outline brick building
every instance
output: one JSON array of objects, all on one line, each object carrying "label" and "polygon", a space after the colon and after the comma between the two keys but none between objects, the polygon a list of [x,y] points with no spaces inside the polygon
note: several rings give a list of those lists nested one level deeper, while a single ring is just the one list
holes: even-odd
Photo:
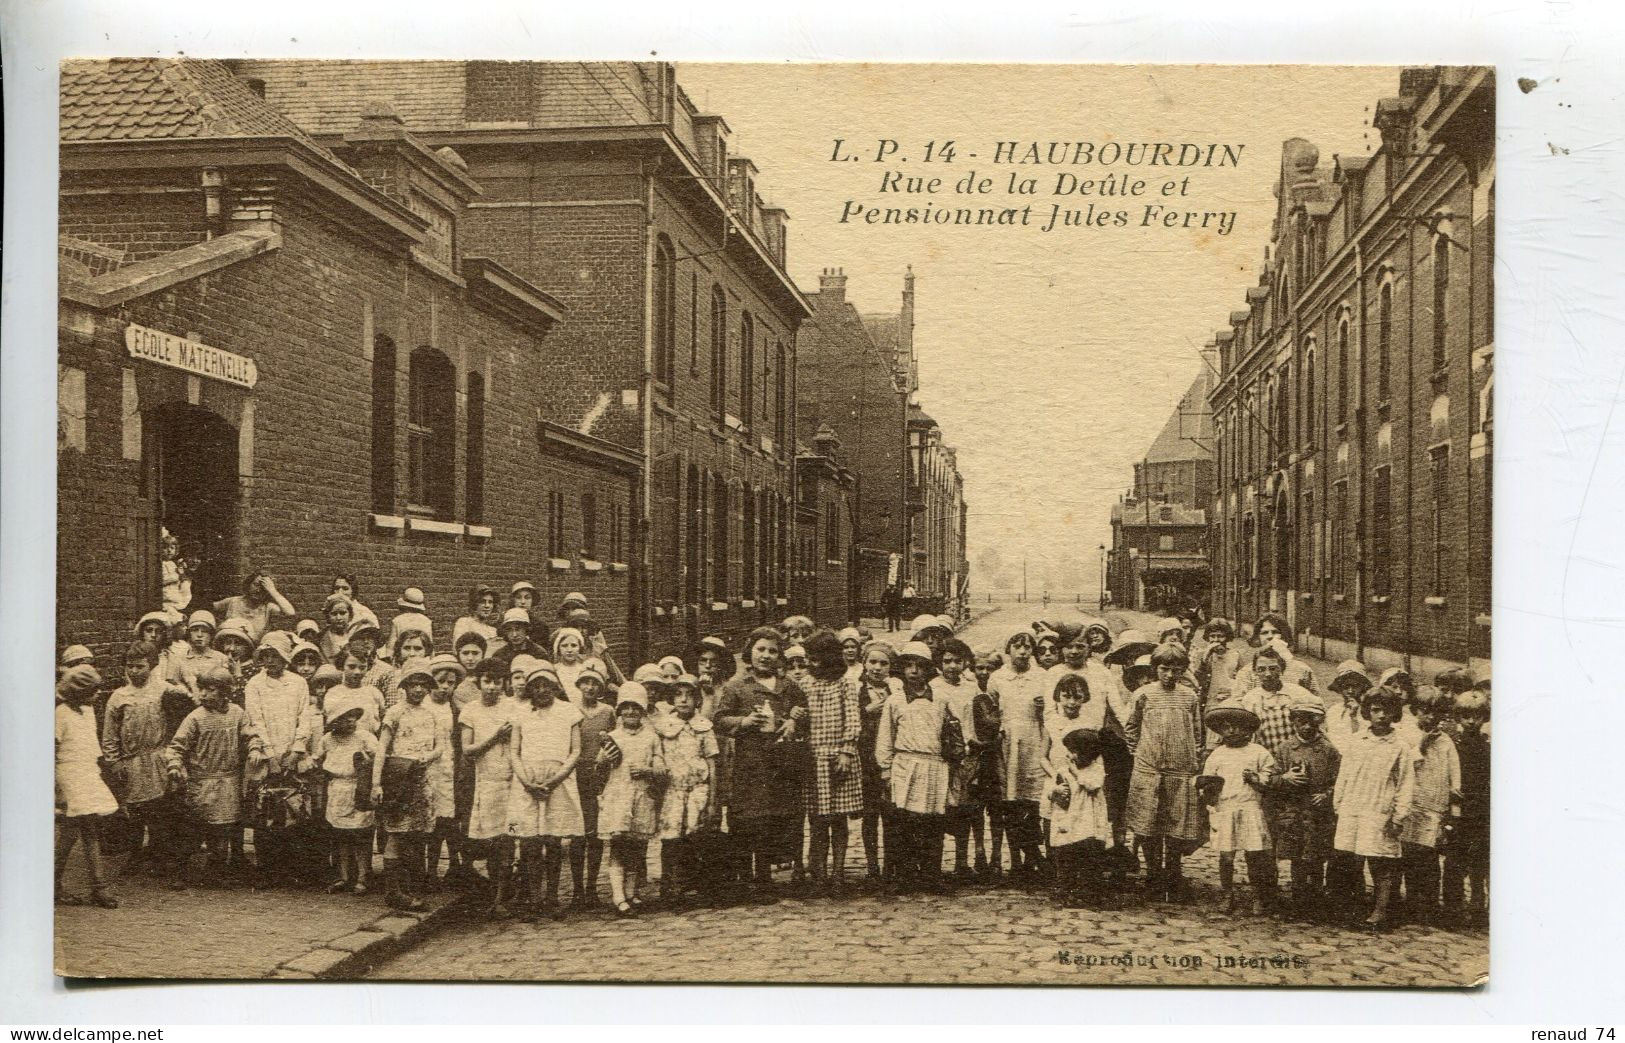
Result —
[{"label": "brick building", "polygon": [[914,610],[924,612],[958,612],[967,593],[962,584],[968,576],[964,523],[967,511],[955,451],[944,442],[941,427],[916,404],[909,409],[909,474],[908,487],[910,568],[908,575],[916,590]]},{"label": "brick building", "polygon": [[[535,370],[535,392],[561,429],[610,447],[638,464],[631,498],[625,501],[635,654],[643,657],[674,650],[709,632],[737,637],[761,622],[783,618],[788,605],[794,511],[796,332],[810,308],[785,271],[786,213],[763,203],[751,160],[728,153],[729,128],[720,117],[699,113],[678,84],[670,63],[237,61],[233,69],[323,144],[342,138],[359,104],[384,99],[428,147],[453,146],[485,193],[471,205],[462,233],[467,243],[556,298],[569,316],[548,342],[558,364]],[[547,562],[558,578],[572,584],[582,577],[583,559],[567,554]],[[582,527],[564,504],[565,546],[581,538]]]},{"label": "brick building", "polygon": [[552,340],[567,311],[554,296],[472,247],[464,225],[482,188],[455,151],[426,147],[383,106],[350,105],[324,147],[216,62],[144,60],[66,62],[61,83],[58,621],[61,642],[85,642],[104,655],[127,641],[135,619],[160,604],[160,532],[166,528],[200,564],[193,583],[194,605],[236,592],[246,570],[263,566],[301,614],[317,615],[336,572],[356,572],[362,599],[388,616],[403,585],[424,587],[444,641],[472,585],[534,578],[551,595],[582,588],[614,643],[628,641],[631,505],[636,503],[640,453],[559,421],[552,389],[568,371]]},{"label": "brick building", "polygon": [[[912,275],[907,276],[901,312],[890,316],[863,316],[846,297],[847,277],[841,269],[829,268],[821,273],[819,292],[807,294],[814,313],[800,332],[797,357],[798,423],[802,441],[811,443],[825,425],[837,436],[856,479],[852,493],[855,524],[852,589],[859,614],[881,616],[880,599],[888,584],[901,577],[908,531],[907,484],[907,434],[908,400],[911,389]],[[885,340],[884,348],[875,338],[878,331]]]},{"label": "brick building", "polygon": [[1207,603],[1212,579],[1208,549],[1207,510],[1215,491],[1214,428],[1208,398],[1213,382],[1211,353],[1204,351],[1204,365],[1134,469],[1134,486],[1111,510],[1112,543],[1108,556],[1108,580],[1114,605],[1162,613]]},{"label": "brick building", "polygon": [[854,517],[852,496],[856,483],[855,475],[840,462],[840,442],[827,424],[814,433],[812,448],[798,451],[796,467],[798,521],[794,554],[791,602],[792,611],[835,628],[855,620],[851,600]]},{"label": "brick building", "polygon": [[1494,76],[1488,68],[1427,67],[1403,70],[1396,96],[1377,101],[1373,119],[1382,144],[1371,156],[1322,158],[1303,138],[1285,142],[1277,186],[1278,208],[1262,276],[1216,337],[1221,373],[1211,397],[1217,429],[1219,490],[1214,499],[1215,612],[1247,618],[1273,608],[1293,619],[1306,650],[1333,659],[1359,653],[1370,664],[1406,663],[1422,671],[1490,655],[1494,185]]}]

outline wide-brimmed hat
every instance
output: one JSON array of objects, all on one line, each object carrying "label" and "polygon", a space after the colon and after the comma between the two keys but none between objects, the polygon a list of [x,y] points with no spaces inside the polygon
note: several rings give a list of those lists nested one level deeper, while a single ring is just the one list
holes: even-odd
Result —
[{"label": "wide-brimmed hat", "polygon": [[370,631],[376,637],[380,632],[380,628],[376,622],[370,619],[356,618],[346,630],[344,637],[347,644],[359,636]]},{"label": "wide-brimmed hat", "polygon": [[291,662],[294,651],[294,642],[292,636],[284,631],[271,631],[264,636],[254,651],[256,657],[262,652],[271,651],[287,663]]},{"label": "wide-brimmed hat", "polygon": [[453,671],[460,681],[467,676],[467,672],[455,655],[448,653],[439,653],[429,658],[428,665],[432,673],[437,675],[443,671]]},{"label": "wide-brimmed hat", "polygon": [[535,665],[525,675],[524,684],[527,690],[531,682],[539,678],[546,678],[562,688],[557,671],[553,664],[544,660],[537,660]]},{"label": "wide-brimmed hat", "polygon": [[394,680],[394,685],[403,689],[408,681],[421,677],[427,680],[432,685],[436,682],[428,659],[422,658],[416,658],[403,665]]},{"label": "wide-brimmed hat", "polygon": [[636,681],[626,681],[617,688],[615,708],[617,712],[624,705],[631,704],[647,712],[649,707],[649,699],[647,691],[643,684]]},{"label": "wide-brimmed hat", "polygon": [[1361,693],[1372,687],[1373,683],[1362,664],[1358,660],[1350,659],[1338,664],[1335,675],[1329,685],[1336,690],[1344,681],[1359,681]]},{"label": "wide-brimmed hat", "polygon": [[1204,716],[1204,724],[1210,729],[1217,732],[1224,724],[1239,724],[1254,732],[1260,725],[1260,719],[1255,713],[1241,706],[1233,704],[1223,704],[1207,710]]},{"label": "wide-brimmed hat", "polygon": [[584,609],[589,607],[588,601],[585,595],[580,592],[572,591],[564,596],[561,600],[560,607],[561,611],[569,608],[573,606]]},{"label": "wide-brimmed hat", "polygon": [[951,633],[955,630],[956,622],[952,616],[942,612],[935,617],[939,625]]},{"label": "wide-brimmed hat", "polygon": [[364,712],[364,707],[355,706],[337,715],[327,722],[324,728],[324,733],[331,733],[342,723],[347,721],[353,723],[359,722]]},{"label": "wide-brimmed hat", "polygon": [[88,647],[81,644],[71,645],[64,649],[59,660],[59,669],[65,670],[84,663],[91,663],[94,659],[94,655]]},{"label": "wide-brimmed hat", "polygon": [[216,617],[209,609],[198,609],[187,618],[186,628],[189,632],[195,626],[206,626],[211,633],[215,631],[217,627]]},{"label": "wide-brimmed hat", "polygon": [[419,587],[408,587],[403,590],[401,596],[397,599],[396,606],[406,612],[427,613],[428,609],[424,593]]},{"label": "wide-brimmed hat", "polygon": [[97,669],[89,664],[80,664],[65,670],[57,684],[58,693],[73,694],[96,689],[103,684],[103,678]]},{"label": "wide-brimmed hat", "polygon": [[1115,645],[1103,655],[1104,662],[1113,665],[1129,665],[1140,657],[1148,655],[1156,648],[1157,642],[1144,632],[1136,629],[1127,629],[1117,635]]},{"label": "wide-brimmed hat", "polygon": [[1133,681],[1150,682],[1155,676],[1155,667],[1151,664],[1151,654],[1147,653],[1136,657],[1132,662],[1124,664],[1122,676],[1123,687],[1131,693],[1141,686]]},{"label": "wide-brimmed hat", "polygon": [[235,637],[251,648],[255,647],[254,642],[245,622],[239,619],[226,619],[215,632],[211,642],[211,647],[218,647],[221,641],[227,637]]},{"label": "wide-brimmed hat", "polygon": [[944,626],[938,617],[932,614],[920,614],[911,621],[909,629],[913,637],[917,638],[922,634],[931,629],[939,629],[944,630],[951,634],[952,626]]},{"label": "wide-brimmed hat", "polygon": [[531,618],[528,609],[513,607],[504,611],[499,627],[515,623],[523,624],[528,627],[531,623]]}]

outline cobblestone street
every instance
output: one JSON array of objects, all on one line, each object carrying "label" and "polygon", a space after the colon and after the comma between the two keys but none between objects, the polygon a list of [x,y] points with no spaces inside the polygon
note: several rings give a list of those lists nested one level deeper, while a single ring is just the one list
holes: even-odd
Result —
[{"label": "cobblestone street", "polygon": [[[1462,986],[1482,980],[1488,969],[1488,934],[1406,926],[1376,938],[1353,930],[1221,915],[1217,908],[1217,857],[1205,847],[1184,862],[1197,894],[1188,906],[1143,905],[1132,887],[1121,910],[1102,912],[1059,909],[1045,895],[980,887],[967,888],[952,896],[854,897],[838,900],[787,899],[774,906],[647,913],[631,922],[594,914],[541,925],[470,920],[448,925],[412,949],[373,969],[379,979],[593,980],[963,984],[1106,984]],[[998,646],[1010,630],[1035,615],[1057,621],[1082,613],[1076,605],[995,606],[960,634],[976,650]],[[1110,612],[1113,629],[1146,624],[1147,616]],[[849,863],[854,880],[863,874],[855,829]],[[1318,673],[1330,673],[1328,664],[1307,660]]]}]

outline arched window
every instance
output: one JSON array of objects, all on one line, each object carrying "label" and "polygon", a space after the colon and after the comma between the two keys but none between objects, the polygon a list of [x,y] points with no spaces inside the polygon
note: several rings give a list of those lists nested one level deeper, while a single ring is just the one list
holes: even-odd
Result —
[{"label": "arched window", "polygon": [[728,486],[720,475],[712,474],[713,495],[712,518],[711,516],[713,600],[726,601],[729,594],[728,578],[730,541],[730,499]]},{"label": "arched window", "polygon": [[485,409],[485,383],[482,373],[472,372],[467,375],[465,455],[465,520],[473,525],[483,521],[484,435]]},{"label": "arched window", "polygon": [[372,510],[381,514],[393,514],[395,510],[396,484],[395,437],[397,356],[394,342],[383,335],[374,338],[372,365],[372,417],[371,446]]},{"label": "arched window", "polygon": [[1446,364],[1446,311],[1450,273],[1448,248],[1450,244],[1449,236],[1441,233],[1435,240],[1434,251],[1433,324],[1433,367],[1435,371],[1442,370]]},{"label": "arched window", "polygon": [[1285,451],[1291,441],[1290,428],[1291,415],[1290,372],[1289,365],[1283,365],[1278,372],[1278,389],[1276,407],[1277,411],[1275,433],[1277,454]]},{"label": "arched window", "polygon": [[723,417],[726,406],[727,374],[727,308],[725,295],[720,286],[714,286],[712,291],[711,314],[711,397],[712,412],[719,422]]},{"label": "arched window", "polygon": [[420,347],[412,352],[409,365],[408,468],[408,493],[409,509],[443,518],[450,518],[454,512],[455,392],[455,371],[449,359],[435,348]]},{"label": "arched window", "polygon": [[754,412],[754,387],[755,339],[754,320],[748,311],[743,311],[740,318],[739,399],[740,420],[745,429],[749,429],[753,426]]},{"label": "arched window", "polygon": [[1349,325],[1346,319],[1339,323],[1338,332],[1337,377],[1337,421],[1340,425],[1347,421],[1349,402]]},{"label": "arched window", "polygon": [[1390,358],[1392,327],[1392,283],[1385,283],[1380,290],[1379,299],[1377,358],[1376,362],[1378,393],[1379,401],[1387,401],[1390,393]]},{"label": "arched window", "polygon": [[742,490],[743,519],[741,537],[742,556],[741,597],[748,600],[754,600],[757,593],[757,563],[758,537],[757,526],[758,522],[756,497],[753,491],[747,488]]},{"label": "arched window", "polygon": [[670,386],[674,378],[675,346],[675,265],[671,241],[664,235],[657,238],[652,277],[652,316],[655,380]]},{"label": "arched window", "polygon": [[1315,422],[1316,418],[1316,362],[1313,341],[1310,341],[1305,351],[1301,382],[1302,396],[1301,416],[1303,425],[1303,438],[1306,444],[1313,445],[1316,438]]}]

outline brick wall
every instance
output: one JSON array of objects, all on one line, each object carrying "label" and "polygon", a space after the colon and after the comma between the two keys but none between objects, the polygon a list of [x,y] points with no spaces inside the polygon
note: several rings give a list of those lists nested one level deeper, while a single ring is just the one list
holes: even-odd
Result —
[{"label": "brick wall", "polygon": [[[205,462],[237,474],[239,533],[227,573],[236,577],[251,563],[269,569],[299,612],[315,616],[336,572],[357,572],[363,600],[388,619],[401,586],[423,586],[443,641],[476,582],[505,588],[517,577],[533,578],[549,611],[567,590],[584,591],[617,648],[627,647],[629,569],[586,573],[573,550],[567,571],[547,568],[544,500],[549,489],[566,490],[566,525],[579,534],[579,493],[595,486],[601,510],[633,503],[632,481],[623,475],[541,453],[536,422],[549,406],[547,383],[535,378],[551,346],[533,332],[476,305],[458,287],[330,219],[325,201],[305,198],[288,185],[277,204],[284,238],[281,248],[101,314],[68,308],[60,337],[60,363],[85,372],[85,448],[59,451],[59,642],[86,642],[105,656],[124,641],[134,620],[151,607],[151,568],[138,539],[143,511],[150,511],[142,461],[124,459],[127,369],[139,409],[151,417],[161,404],[183,406],[189,400],[186,374],[127,358],[122,331],[130,321],[194,339],[256,359],[261,377],[252,394],[208,379],[198,381],[198,407],[221,417],[233,438],[248,432],[240,458]],[[371,516],[371,374],[368,333],[391,336],[399,347],[395,402],[397,501],[404,504],[409,349],[432,345],[455,363],[461,392],[466,372],[481,371],[486,379],[484,523],[494,531],[490,540],[373,529]],[[138,247],[155,219],[145,197],[124,196],[124,207],[68,194],[62,202],[63,226],[104,244]],[[467,414],[459,394],[456,521],[466,495],[462,459]]]}]

